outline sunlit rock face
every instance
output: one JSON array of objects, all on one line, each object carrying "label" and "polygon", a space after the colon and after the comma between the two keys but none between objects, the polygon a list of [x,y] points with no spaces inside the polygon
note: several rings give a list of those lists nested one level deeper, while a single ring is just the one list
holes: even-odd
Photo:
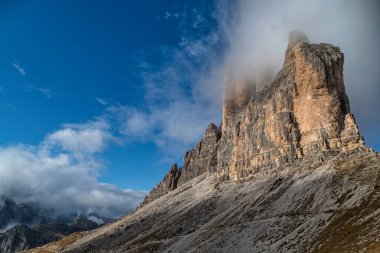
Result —
[{"label": "sunlit rock face", "polygon": [[[220,128],[213,124],[209,125],[203,139],[191,150],[186,153],[183,162],[183,168],[169,171],[162,182],[156,186],[146,198],[143,205],[161,196],[194,178],[206,172],[218,172],[219,178],[232,180],[249,178],[258,174],[269,174],[288,164],[318,162],[332,157],[340,153],[347,152],[358,149],[367,150],[354,119],[350,111],[349,102],[345,90],[343,78],[343,69],[344,57],[339,48],[328,44],[311,44],[304,32],[292,31],[290,35],[283,66],[277,75],[271,77],[266,73],[258,74],[249,80],[240,80],[227,68],[224,86],[224,95],[222,124]],[[166,181],[173,176],[177,179],[176,184],[168,186]]]},{"label": "sunlit rock face", "polygon": [[[238,101],[247,101],[246,93],[236,97],[234,102],[228,95],[225,101],[223,113],[222,134],[218,156],[218,171],[222,177],[233,179],[244,178],[259,172],[267,173],[285,163],[290,163],[300,159],[306,160],[319,159],[319,155],[327,156],[349,151],[356,148],[364,148],[364,142],[355,123],[353,116],[350,112],[348,99],[345,93],[343,78],[343,67],[344,57],[338,48],[328,44],[309,44],[306,35],[301,32],[291,32],[289,39],[289,43],[283,67],[274,79],[270,86],[254,93],[244,106],[233,106],[242,103]],[[227,84],[228,87],[235,87],[237,91],[241,90],[240,85]]]}]

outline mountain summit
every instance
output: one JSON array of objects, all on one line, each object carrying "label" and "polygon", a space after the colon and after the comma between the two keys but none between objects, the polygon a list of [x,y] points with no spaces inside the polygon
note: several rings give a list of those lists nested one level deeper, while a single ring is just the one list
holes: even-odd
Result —
[{"label": "mountain summit", "polygon": [[[353,150],[369,150],[365,146],[353,116],[350,112],[349,103],[344,87],[343,76],[343,65],[344,57],[338,48],[328,44],[310,44],[305,33],[292,30],[289,37],[289,41],[284,64],[282,69],[277,75],[271,85],[257,92],[256,86],[261,87],[260,83],[238,81],[230,82],[226,77],[222,125],[220,129],[214,124],[209,125],[203,139],[194,149],[187,152],[184,158],[182,169],[171,169],[162,182],[156,186],[146,198],[143,205],[159,197],[207,171],[212,173],[217,171],[221,178],[230,179],[244,179],[256,176],[259,173],[269,174],[278,170],[282,167],[296,163],[306,163],[322,161],[341,153],[348,153]],[[170,184],[174,180],[179,183]]]},{"label": "mountain summit", "polygon": [[261,78],[254,81],[238,80],[232,81],[226,77],[222,124],[219,128],[213,124],[209,125],[202,140],[194,148],[185,154],[182,169],[174,164],[165,177],[151,192],[136,211],[110,224],[88,233],[75,234],[60,241],[29,252],[113,252],[367,252],[379,250],[380,212],[380,155],[366,147],[351,112],[343,81],[343,67],[344,57],[339,48],[329,44],[311,44],[304,33],[295,31],[290,34],[283,67],[269,84]]}]

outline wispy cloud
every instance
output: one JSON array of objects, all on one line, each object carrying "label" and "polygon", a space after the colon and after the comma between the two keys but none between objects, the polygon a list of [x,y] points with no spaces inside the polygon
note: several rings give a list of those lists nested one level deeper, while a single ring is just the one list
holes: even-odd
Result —
[{"label": "wispy cloud", "polygon": [[[380,120],[379,102],[377,98],[380,94],[380,87],[378,83],[380,76],[378,69],[380,62],[380,52],[378,44],[380,37],[378,26],[380,22],[380,2],[371,0],[358,1],[352,0],[343,0],[329,1],[325,0],[305,1],[300,0],[284,1],[277,0],[259,1],[242,0],[238,1],[222,1],[218,1],[217,22],[223,26],[224,33],[229,45],[228,49],[224,52],[226,59],[234,70],[236,78],[246,79],[266,68],[270,68],[277,72],[283,63],[289,31],[294,30],[300,30],[305,32],[313,43],[319,43],[324,42],[339,46],[345,57],[344,74],[345,87],[350,99],[350,104],[364,136],[368,133],[377,131]],[[376,138],[376,134],[371,134],[370,138]],[[224,18],[229,16],[233,18],[228,19]]]},{"label": "wispy cloud", "polygon": [[14,58],[12,62],[11,61],[11,66],[12,66],[23,76],[25,76],[27,73],[25,69],[21,66],[15,58]]},{"label": "wispy cloud", "polygon": [[150,141],[155,143],[162,152],[164,159],[176,160],[183,154],[185,150],[191,148],[201,137],[208,124],[212,122],[219,124],[221,117],[221,97],[222,93],[221,84],[223,80],[222,69],[224,69],[224,61],[217,51],[221,43],[219,34],[220,30],[216,27],[212,27],[213,23],[209,13],[205,15],[202,10],[186,9],[176,12],[166,12],[165,18],[180,18],[179,25],[179,30],[181,38],[180,43],[174,47],[165,47],[161,48],[163,63],[157,66],[143,60],[139,64],[141,72],[140,74],[144,89],[144,106],[136,107],[124,105],[110,105],[107,110],[119,123],[119,133],[129,141],[142,142]]},{"label": "wispy cloud", "polygon": [[109,105],[109,103],[106,99],[98,97],[95,97],[96,101],[100,104],[105,106]]},{"label": "wispy cloud", "polygon": [[26,91],[31,92],[36,92],[40,93],[46,97],[46,98],[50,98],[52,95],[52,91],[50,89],[41,87],[37,87],[28,85],[29,86],[25,86]]},{"label": "wispy cloud", "polygon": [[167,20],[170,19],[177,19],[184,16],[186,14],[178,12],[174,12],[166,11],[163,17],[163,18]]}]

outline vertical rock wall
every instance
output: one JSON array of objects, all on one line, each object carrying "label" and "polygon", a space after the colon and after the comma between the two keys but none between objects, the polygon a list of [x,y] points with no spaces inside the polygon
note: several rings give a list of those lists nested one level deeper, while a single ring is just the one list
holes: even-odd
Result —
[{"label": "vertical rock wall", "polygon": [[[221,178],[228,179],[236,179],[245,178],[258,173],[268,173],[284,164],[300,161],[307,162],[314,159],[320,155],[333,156],[340,152],[348,152],[355,149],[366,149],[353,116],[350,112],[349,102],[345,91],[343,77],[343,69],[344,57],[339,48],[328,44],[310,44],[305,34],[301,32],[291,32],[282,70],[277,75],[272,83],[258,91],[255,87],[263,87],[261,77],[254,80],[231,80],[226,74],[222,125],[220,130],[215,124],[210,124],[201,142],[193,149],[187,152],[181,169],[171,169],[162,182],[155,187],[147,198],[148,202],[206,172],[218,172]],[[168,178],[175,178],[179,183],[172,184]]]},{"label": "vertical rock wall", "polygon": [[218,154],[218,172],[223,177],[233,179],[243,178],[258,172],[267,172],[285,163],[290,163],[301,158],[305,160],[316,158],[315,154],[335,154],[339,152],[346,152],[356,148],[364,148],[364,141],[360,134],[350,111],[348,99],[345,93],[343,78],[343,67],[344,57],[338,48],[328,44],[310,44],[305,34],[300,32],[291,33],[283,67],[269,87],[255,93],[244,107],[237,110],[231,110],[232,100],[225,101],[223,116],[222,137],[220,141],[220,150]]}]

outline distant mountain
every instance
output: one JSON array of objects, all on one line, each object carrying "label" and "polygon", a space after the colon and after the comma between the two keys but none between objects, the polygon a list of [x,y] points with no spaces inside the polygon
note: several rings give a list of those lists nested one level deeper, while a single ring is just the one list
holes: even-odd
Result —
[{"label": "distant mountain", "polygon": [[100,226],[95,221],[89,220],[93,219],[97,221],[102,219],[94,214],[90,215],[88,219],[84,214],[79,216],[75,215],[60,216],[56,217],[51,212],[45,211],[32,204],[21,204],[9,198],[2,197],[1,201],[0,210],[0,253],[12,253],[31,248],[37,247],[62,238],[65,236],[75,232],[90,230]]},{"label": "distant mountain", "polygon": [[9,198],[1,197],[0,200],[0,231],[5,229],[10,226],[14,224],[31,224],[40,223],[40,222],[44,223],[49,222],[40,214],[40,210],[32,205],[15,203],[16,202]]},{"label": "distant mountain", "polygon": [[72,223],[70,224],[63,224],[55,223],[43,225],[37,225],[31,228],[27,226],[23,225],[17,225],[9,229],[4,233],[0,233],[0,252],[5,253],[9,253],[18,252],[27,249],[32,248],[43,245],[50,242],[55,241],[75,232],[84,231],[94,229],[98,227],[98,224],[88,219],[84,216],[81,216]]},{"label": "distant mountain", "polygon": [[34,253],[55,252],[77,253],[82,252],[111,252],[115,253],[134,252],[342,252],[380,252],[380,155],[366,146],[351,112],[343,81],[343,67],[344,57],[339,48],[328,44],[312,44],[303,32],[291,32],[282,70],[271,81],[265,77],[258,77],[254,80],[237,80],[230,76],[226,77],[222,125],[218,127],[212,124],[207,128],[204,138],[194,148],[185,154],[182,169],[174,164],[162,181],[151,191],[139,208],[132,213],[91,232],[73,234],[57,242],[29,251]]}]

